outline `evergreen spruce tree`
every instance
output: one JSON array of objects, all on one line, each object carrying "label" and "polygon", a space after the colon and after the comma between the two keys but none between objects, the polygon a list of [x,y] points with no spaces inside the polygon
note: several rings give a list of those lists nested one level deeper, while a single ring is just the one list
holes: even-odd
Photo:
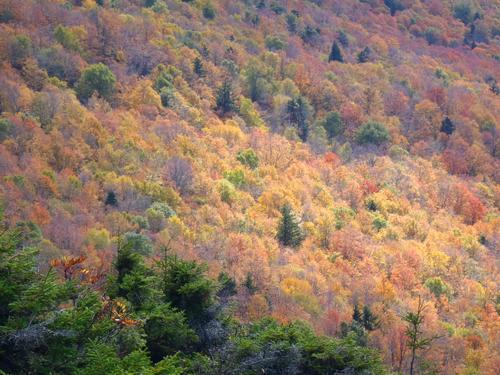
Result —
[{"label": "evergreen spruce tree", "polygon": [[448,118],[450,117],[444,117],[446,118],[442,121],[442,125],[440,131],[449,135],[450,135],[454,132],[455,128],[455,126],[453,122]]},{"label": "evergreen spruce tree", "polygon": [[193,61],[193,69],[194,73],[198,75],[199,77],[203,77],[205,73],[202,61],[199,57],[196,57]]},{"label": "evergreen spruce tree", "polygon": [[231,84],[226,80],[221,87],[217,90],[216,103],[216,111],[222,116],[230,112],[236,111],[237,109]]},{"label": "evergreen spruce tree", "polygon": [[353,318],[353,321],[360,323],[362,322],[362,314],[360,310],[358,304],[355,304],[354,306],[352,318]]},{"label": "evergreen spruce tree", "polygon": [[290,122],[296,126],[298,131],[299,136],[303,142],[306,142],[309,134],[309,126],[308,119],[312,110],[311,106],[306,99],[301,96],[296,97],[298,98],[292,99],[288,102],[287,110],[289,115]]},{"label": "evergreen spruce tree", "polygon": [[279,225],[277,234],[277,238],[281,244],[285,246],[296,247],[300,246],[304,239],[304,235],[291,208],[289,204],[285,204],[281,210],[282,217]]},{"label": "evergreen spruce tree", "polygon": [[397,11],[401,11],[405,9],[404,5],[399,1],[401,0],[384,0],[384,4],[389,8],[391,16],[394,16]]},{"label": "evergreen spruce tree", "polygon": [[417,308],[415,312],[410,311],[405,316],[404,314],[403,319],[407,324],[407,328],[405,333],[407,337],[407,345],[411,351],[410,369],[408,374],[413,375],[415,372],[415,362],[417,355],[417,351],[427,349],[431,346],[432,343],[438,336],[424,337],[424,333],[422,327],[424,323],[424,311],[426,306],[419,296]]},{"label": "evergreen spruce tree", "polygon": [[363,312],[362,323],[365,329],[369,331],[372,331],[379,327],[379,321],[377,317],[366,304],[363,308]]},{"label": "evergreen spruce tree", "polygon": [[109,191],[107,194],[106,200],[105,201],[105,205],[109,205],[115,207],[118,205],[118,201],[117,200],[116,195],[113,191]]},{"label": "evergreen spruce tree", "polygon": [[255,294],[257,290],[253,277],[251,273],[247,273],[247,275],[244,284],[243,284],[251,295]]},{"label": "evergreen spruce tree", "polygon": [[371,49],[368,47],[366,47],[358,54],[357,59],[359,63],[363,63],[368,62],[371,56]]},{"label": "evergreen spruce tree", "polygon": [[344,61],[341,50],[336,40],[335,42],[334,40],[329,57],[329,62],[333,61],[344,62]]},{"label": "evergreen spruce tree", "polygon": [[338,36],[338,40],[342,45],[344,47],[348,47],[349,45],[349,40],[347,35],[344,30],[340,30]]}]

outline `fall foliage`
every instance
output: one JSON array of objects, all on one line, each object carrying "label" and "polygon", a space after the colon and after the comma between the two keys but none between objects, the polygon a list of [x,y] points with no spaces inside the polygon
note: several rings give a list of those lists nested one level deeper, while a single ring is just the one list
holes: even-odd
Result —
[{"label": "fall foliage", "polygon": [[250,0],[38,0],[0,0],[0,213],[0,373],[102,374],[107,373],[211,374],[307,373],[391,373],[494,374],[499,368],[500,294],[498,287],[498,251],[500,244],[500,88],[500,15],[497,1],[316,0],[312,1]]}]

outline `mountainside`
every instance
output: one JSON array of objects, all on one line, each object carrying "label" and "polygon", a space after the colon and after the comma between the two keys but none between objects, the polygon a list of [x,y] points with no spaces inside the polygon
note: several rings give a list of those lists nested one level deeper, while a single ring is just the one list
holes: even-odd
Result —
[{"label": "mountainside", "polygon": [[0,209],[4,229],[0,235],[0,373],[43,374],[333,374],[338,373],[497,374],[500,367],[500,299],[498,266],[500,241],[500,1],[496,0],[312,0],[308,1],[276,0],[0,0]]}]

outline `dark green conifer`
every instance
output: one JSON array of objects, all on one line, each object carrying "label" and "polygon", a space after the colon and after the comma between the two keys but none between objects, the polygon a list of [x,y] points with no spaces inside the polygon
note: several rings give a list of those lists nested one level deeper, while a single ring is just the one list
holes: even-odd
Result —
[{"label": "dark green conifer", "polygon": [[440,131],[449,135],[450,135],[454,132],[455,128],[455,126],[453,122],[451,121],[449,117],[444,117],[446,118],[442,121],[442,125]]},{"label": "dark green conifer", "polygon": [[358,54],[357,59],[359,63],[364,63],[368,62],[371,56],[371,49],[368,47],[366,47]]},{"label": "dark green conifer", "polygon": [[307,141],[309,133],[309,124],[308,119],[310,116],[311,106],[304,97],[298,95],[298,97],[289,101],[287,108],[289,115],[290,122],[297,127],[298,134],[302,141],[305,142]]},{"label": "dark green conifer", "polygon": [[236,111],[237,109],[231,84],[227,81],[225,81],[222,86],[218,88],[217,92],[216,101],[216,111],[222,116],[230,112]]},{"label": "dark green conifer", "polygon": [[343,56],[340,48],[336,40],[335,42],[334,40],[329,57],[329,62],[333,61],[344,62]]},{"label": "dark green conifer", "polygon": [[193,69],[194,73],[198,75],[199,77],[203,77],[205,73],[202,60],[198,57],[196,57],[193,61]]},{"label": "dark green conifer", "polygon": [[300,246],[304,239],[304,235],[292,210],[289,204],[285,204],[281,210],[282,217],[278,228],[277,237],[280,243],[285,246],[296,247]]},{"label": "dark green conifer", "polygon": [[118,205],[118,201],[117,200],[116,195],[113,191],[109,191],[107,194],[106,200],[105,201],[105,205],[109,205],[115,207]]},{"label": "dark green conifer", "polygon": [[379,321],[377,317],[366,304],[363,308],[363,314],[362,323],[365,329],[369,331],[372,331],[379,327]]},{"label": "dark green conifer", "polygon": [[352,318],[353,318],[353,321],[360,323],[362,322],[362,314],[360,310],[358,304],[355,304],[354,306]]}]

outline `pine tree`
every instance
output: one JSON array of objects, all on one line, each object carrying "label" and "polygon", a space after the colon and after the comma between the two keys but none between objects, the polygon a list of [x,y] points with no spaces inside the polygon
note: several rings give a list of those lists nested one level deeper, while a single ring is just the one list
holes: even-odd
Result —
[{"label": "pine tree", "polygon": [[288,103],[287,109],[289,116],[290,122],[296,126],[298,131],[299,136],[303,142],[306,142],[309,134],[309,126],[308,119],[312,110],[310,105],[305,98],[299,95],[296,99],[291,99]]},{"label": "pine tree", "polygon": [[437,337],[435,336],[427,338],[424,335],[422,328],[424,320],[424,313],[426,306],[419,296],[417,310],[414,312],[409,312],[402,318],[408,325],[405,333],[407,337],[407,344],[411,351],[410,371],[410,375],[414,374],[415,361],[416,357],[416,351],[428,348]]},{"label": "pine tree", "polygon": [[336,40],[335,42],[334,40],[329,57],[329,62],[333,61],[344,62],[344,61],[341,50]]},{"label": "pine tree", "polygon": [[207,268],[204,264],[197,264],[196,262],[183,260],[174,255],[169,255],[168,249],[165,249],[164,256],[157,264],[160,271],[160,280],[164,301],[171,304],[174,307],[183,311],[191,322],[200,322],[206,319],[207,311],[213,303],[213,298],[215,287],[212,281],[205,276]]},{"label": "pine tree", "polygon": [[374,330],[378,327],[379,323],[377,316],[375,315],[367,305],[366,304],[363,308],[363,314],[362,323],[365,329],[369,331],[373,331]]},{"label": "pine tree", "polygon": [[341,30],[340,29],[337,40],[340,42],[343,47],[348,47],[349,45],[349,40],[347,35],[345,31]]},{"label": "pine tree", "polygon": [[113,191],[109,191],[107,194],[106,200],[105,201],[105,205],[109,205],[115,207],[118,205],[118,201],[117,200],[116,195]]},{"label": "pine tree", "polygon": [[282,217],[280,223],[278,227],[277,238],[281,244],[285,246],[296,247],[300,246],[304,239],[304,235],[291,208],[289,204],[285,204],[281,210]]},{"label": "pine tree", "polygon": [[203,77],[205,73],[202,61],[199,57],[196,57],[193,61],[193,69],[194,73],[198,75],[199,77]]},{"label": "pine tree", "polygon": [[398,0],[384,0],[384,4],[389,8],[391,16],[394,16],[397,11],[401,11],[405,9],[404,5]]},{"label": "pine tree", "polygon": [[230,112],[236,111],[237,109],[231,84],[226,80],[221,87],[217,90],[216,105],[216,111],[222,116]]},{"label": "pine tree", "polygon": [[353,321],[360,323],[362,322],[362,315],[358,305],[359,304],[355,304],[354,306],[352,318],[353,318]]},{"label": "pine tree", "polygon": [[368,47],[366,47],[358,54],[357,59],[359,63],[363,63],[368,62],[371,56],[371,49]]},{"label": "pine tree", "polygon": [[442,125],[440,131],[449,135],[450,135],[454,132],[455,128],[455,126],[453,122],[448,118],[450,117],[444,117],[446,118],[442,121]]},{"label": "pine tree", "polygon": [[246,279],[245,280],[244,285],[250,294],[255,294],[257,290],[253,277],[251,273],[247,273]]}]

